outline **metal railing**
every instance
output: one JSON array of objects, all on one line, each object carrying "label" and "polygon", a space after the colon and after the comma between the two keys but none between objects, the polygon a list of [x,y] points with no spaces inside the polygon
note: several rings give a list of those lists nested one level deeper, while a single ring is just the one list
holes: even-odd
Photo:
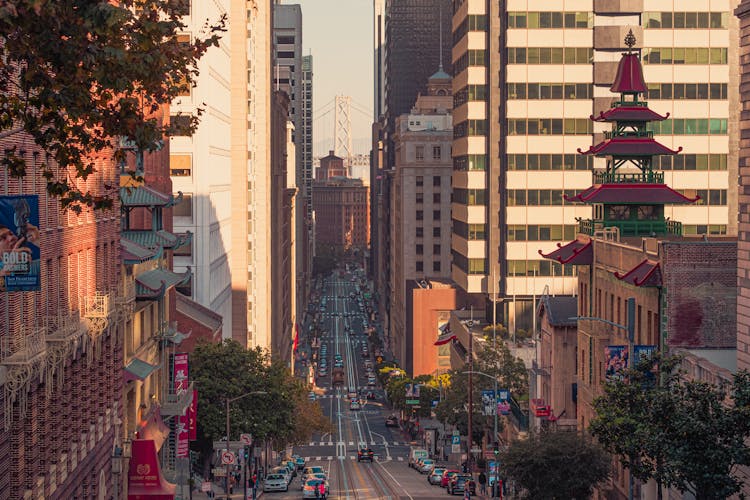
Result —
[{"label": "metal railing", "polygon": [[606,228],[617,227],[622,237],[661,235],[676,235],[678,236],[682,234],[682,227],[681,222],[666,220],[634,220],[612,221],[585,219],[581,219],[579,222],[578,232],[592,236],[596,231]]},{"label": "metal railing", "polygon": [[109,317],[111,309],[110,305],[111,299],[110,293],[97,291],[93,296],[85,296],[83,301],[84,307],[83,312],[83,316],[89,318],[105,318]]},{"label": "metal railing", "polygon": [[510,403],[511,417],[519,431],[528,431],[529,425],[529,421],[528,412],[523,410],[515,399],[511,396]]},{"label": "metal railing", "polygon": [[4,336],[0,342],[0,362],[7,364],[24,364],[36,358],[40,355],[45,353],[47,348],[47,329],[44,325],[29,329],[22,327],[16,336]]},{"label": "metal railing", "polygon": [[623,183],[637,183],[660,184],[664,184],[664,176],[663,172],[646,171],[644,172],[618,173],[613,173],[602,171],[594,171],[593,176],[594,184]]},{"label": "metal railing", "polygon": [[165,395],[161,407],[161,414],[164,416],[182,415],[187,407],[189,406],[193,393],[194,383],[191,381],[186,390],[179,393],[175,392],[173,386],[169,388],[169,390]]}]

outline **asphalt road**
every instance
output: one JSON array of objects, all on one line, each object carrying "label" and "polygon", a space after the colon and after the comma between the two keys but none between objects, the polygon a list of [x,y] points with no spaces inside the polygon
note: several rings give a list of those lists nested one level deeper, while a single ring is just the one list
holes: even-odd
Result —
[{"label": "asphalt road", "polygon": [[[372,348],[367,359],[362,354],[362,347],[368,342],[364,330],[365,315],[360,310],[356,299],[349,298],[352,292],[357,293],[357,287],[350,274],[341,275],[337,272],[334,276],[328,278],[321,294],[321,304],[325,296],[325,310],[321,311],[323,332],[321,345],[327,344],[328,376],[316,377],[316,391],[322,410],[334,421],[335,433],[315,437],[308,445],[295,447],[294,452],[306,459],[307,465],[320,465],[328,472],[330,492],[328,498],[353,500],[368,499],[426,499],[443,498],[446,494],[445,490],[427,483],[427,477],[409,468],[407,462],[409,444],[399,429],[385,427],[385,418],[391,413],[384,403],[383,389],[379,387],[368,388],[364,361],[369,358],[374,362]],[[344,386],[336,389],[331,384],[331,372],[336,354],[342,355],[345,371]],[[369,389],[375,393],[377,399],[364,402],[360,410],[351,410],[347,392],[358,392],[361,387],[364,395]],[[300,480],[298,476],[291,482],[289,492],[265,493],[264,498],[290,499],[302,497]],[[365,444],[375,452],[375,462],[357,462],[357,453],[359,444]]]}]

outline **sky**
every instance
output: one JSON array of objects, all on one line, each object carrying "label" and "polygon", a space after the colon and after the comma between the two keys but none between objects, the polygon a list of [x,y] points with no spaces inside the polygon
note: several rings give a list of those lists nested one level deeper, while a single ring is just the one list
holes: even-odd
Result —
[{"label": "sky", "polygon": [[373,94],[372,0],[285,0],[286,4],[297,3],[301,5],[303,20],[303,55],[313,54],[313,156],[326,155],[334,146],[334,108],[336,95],[351,95],[352,142],[354,153],[369,153],[371,141],[372,108]]}]

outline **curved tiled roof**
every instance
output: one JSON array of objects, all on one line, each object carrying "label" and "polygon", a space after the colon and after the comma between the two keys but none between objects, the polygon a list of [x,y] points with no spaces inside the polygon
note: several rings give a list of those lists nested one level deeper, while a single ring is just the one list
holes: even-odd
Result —
[{"label": "curved tiled roof", "polygon": [[692,199],[685,196],[664,184],[604,184],[592,186],[572,197],[564,196],[567,201],[587,203],[609,203],[632,204],[687,204],[696,202],[700,197]]}]

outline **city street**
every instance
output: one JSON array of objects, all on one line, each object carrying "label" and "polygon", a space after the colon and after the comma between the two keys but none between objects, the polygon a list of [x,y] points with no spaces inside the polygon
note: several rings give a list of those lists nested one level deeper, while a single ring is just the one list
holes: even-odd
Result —
[{"label": "city street", "polygon": [[[444,490],[428,484],[426,477],[409,468],[407,462],[409,444],[399,429],[386,427],[385,419],[390,413],[384,401],[384,393],[381,387],[368,387],[365,360],[369,359],[374,365],[373,352],[368,348],[368,356],[363,356],[362,349],[367,343],[365,316],[360,310],[357,299],[361,297],[356,280],[348,273],[342,275],[337,272],[327,280],[321,292],[319,311],[321,315],[321,346],[327,346],[326,358],[329,369],[327,376],[315,377],[317,398],[325,414],[331,417],[337,431],[331,435],[315,436],[309,444],[293,448],[295,453],[305,458],[307,465],[320,465],[329,473],[330,498],[345,499],[402,498],[419,499],[435,498],[445,494]],[[331,372],[337,353],[342,357],[344,369],[344,384],[340,387],[333,387]],[[271,498],[301,498],[301,486],[299,478],[294,478],[287,493],[265,493]],[[357,451],[360,444],[372,449],[376,455],[373,462],[357,462]],[[350,410],[349,392],[361,393],[362,407],[358,410]],[[374,392],[375,400],[364,399],[368,391]]]}]

